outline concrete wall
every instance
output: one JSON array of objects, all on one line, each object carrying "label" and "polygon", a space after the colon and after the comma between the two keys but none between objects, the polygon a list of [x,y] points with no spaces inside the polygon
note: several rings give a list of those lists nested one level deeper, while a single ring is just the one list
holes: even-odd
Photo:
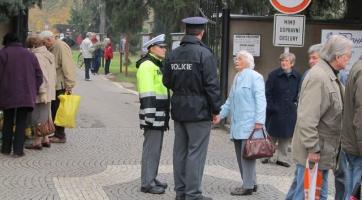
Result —
[{"label": "concrete wall", "polygon": [[[268,73],[277,67],[279,67],[279,56],[285,49],[281,47],[273,47],[273,18],[255,17],[235,16],[231,18],[230,24],[229,57],[228,84],[230,88],[234,76],[236,72],[234,69],[233,58],[232,51],[233,53],[233,38],[234,34],[261,34],[260,57],[255,57],[255,70],[262,74],[266,80]],[[320,43],[321,39],[321,29],[339,29],[358,30],[362,30],[362,24],[353,24],[344,22],[334,22],[308,21],[307,19],[305,34],[304,47],[298,48],[290,48],[290,51],[296,55],[296,60],[295,69],[301,73],[303,73],[308,67],[308,56],[307,52],[310,45]]]}]

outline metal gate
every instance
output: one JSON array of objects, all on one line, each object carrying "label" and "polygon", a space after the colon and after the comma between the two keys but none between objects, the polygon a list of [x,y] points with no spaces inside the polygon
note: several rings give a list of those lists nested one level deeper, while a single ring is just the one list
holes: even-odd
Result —
[{"label": "metal gate", "polygon": [[201,15],[202,15],[212,21],[207,25],[206,30],[206,34],[204,37],[203,41],[212,49],[214,54],[217,58],[218,59],[218,63],[220,64],[221,56],[221,49],[222,33],[221,35],[222,27],[222,14],[221,16],[222,10],[222,1],[220,0],[200,0],[200,4],[199,10]]}]

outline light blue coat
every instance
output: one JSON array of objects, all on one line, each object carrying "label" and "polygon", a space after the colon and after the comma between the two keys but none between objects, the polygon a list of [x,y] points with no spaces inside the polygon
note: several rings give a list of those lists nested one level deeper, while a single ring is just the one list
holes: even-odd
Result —
[{"label": "light blue coat", "polygon": [[[248,139],[255,126],[255,123],[265,124],[266,112],[266,108],[265,85],[262,75],[255,71],[249,68],[247,68],[236,74],[229,96],[225,103],[221,108],[220,117],[224,118],[230,115],[231,119],[230,139]],[[261,131],[259,131],[254,134],[254,138],[258,138],[262,136]]]}]

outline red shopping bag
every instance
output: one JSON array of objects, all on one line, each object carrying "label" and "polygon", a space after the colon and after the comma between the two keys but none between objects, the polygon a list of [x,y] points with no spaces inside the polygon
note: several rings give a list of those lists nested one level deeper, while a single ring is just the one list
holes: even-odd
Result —
[{"label": "red shopping bag", "polygon": [[323,182],[323,175],[321,170],[318,170],[318,163],[315,163],[314,167],[311,170],[309,166],[309,161],[307,160],[306,164],[306,168],[304,172],[304,188],[305,200],[318,200],[320,199],[321,189]]}]

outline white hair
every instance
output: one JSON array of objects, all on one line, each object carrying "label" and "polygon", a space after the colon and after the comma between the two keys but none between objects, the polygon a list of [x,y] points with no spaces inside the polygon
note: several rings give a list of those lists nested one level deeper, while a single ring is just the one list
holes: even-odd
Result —
[{"label": "white hair", "polygon": [[322,44],[315,44],[311,46],[310,46],[308,50],[308,54],[317,53],[319,54],[321,49],[323,46]]},{"label": "white hair", "polygon": [[254,69],[255,65],[254,61],[254,57],[247,51],[245,50],[241,50],[236,54],[236,58],[240,58],[241,57],[245,58],[246,64],[247,64],[247,68]]},{"label": "white hair", "polygon": [[46,30],[47,31],[42,31],[39,35],[39,36],[41,39],[54,38],[54,36],[53,32]]},{"label": "white hair", "polygon": [[324,59],[329,62],[330,62],[336,59],[337,56],[340,56],[350,52],[353,46],[353,42],[344,36],[340,35],[334,35],[330,36],[323,46],[320,52],[320,57]]}]

